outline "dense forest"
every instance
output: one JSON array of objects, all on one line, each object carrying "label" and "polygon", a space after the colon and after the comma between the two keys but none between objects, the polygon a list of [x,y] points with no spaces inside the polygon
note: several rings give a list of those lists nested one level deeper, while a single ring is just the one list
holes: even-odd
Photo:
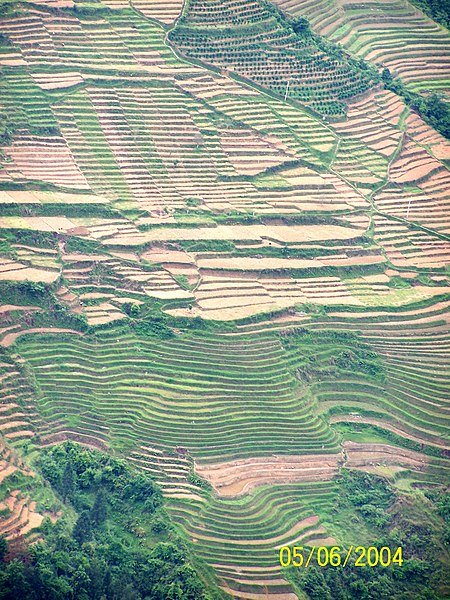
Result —
[{"label": "dense forest", "polygon": [[47,518],[41,527],[41,541],[28,547],[21,539],[8,544],[4,538],[0,538],[0,599],[5,600],[160,600],[207,600],[213,597],[205,593],[205,585],[188,559],[188,549],[175,531],[164,508],[160,489],[148,475],[136,472],[123,461],[69,442],[43,452],[39,460],[39,467],[44,477],[67,507],[66,513],[53,524]]}]

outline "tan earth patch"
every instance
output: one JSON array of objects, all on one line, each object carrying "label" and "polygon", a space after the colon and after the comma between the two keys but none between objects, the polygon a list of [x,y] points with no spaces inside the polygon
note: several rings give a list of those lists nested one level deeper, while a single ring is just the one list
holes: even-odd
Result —
[{"label": "tan earth patch", "polygon": [[106,301],[97,305],[88,306],[84,307],[84,312],[86,316],[87,320],[90,325],[97,325],[106,324],[126,318],[126,315],[115,306]]},{"label": "tan earth patch", "polygon": [[343,459],[342,454],[286,456],[258,457],[251,459],[245,459],[210,465],[203,465],[195,464],[195,470],[198,475],[208,480],[214,488],[217,494],[222,497],[233,497],[245,494],[255,487],[268,484],[293,482],[298,481],[321,481],[330,480],[337,474],[339,461]]},{"label": "tan earth patch", "polygon": [[[230,587],[226,585],[222,585],[221,588],[233,598],[238,598],[241,600],[267,600],[268,596],[269,596],[268,592],[263,592],[259,593],[246,591],[246,592],[238,591],[240,592],[234,592]],[[270,600],[298,600],[298,596],[293,593],[281,593],[270,591]],[[259,584],[267,588],[270,581],[264,580],[259,580]],[[237,581],[235,578],[233,581]],[[253,581],[254,585],[255,583],[254,579]],[[239,594],[238,596],[235,594]]]},{"label": "tan earth patch", "polygon": [[360,236],[369,224],[368,217],[363,217],[353,228],[337,225],[275,225],[271,226],[261,225],[220,225],[213,227],[156,228],[133,236],[123,235],[118,235],[108,239],[106,243],[116,243],[134,245],[141,244],[143,239],[145,242],[156,241],[201,240],[252,240],[259,241],[264,239],[288,243],[303,242],[315,242],[327,240],[345,240]]},{"label": "tan earth patch", "polygon": [[9,281],[29,281],[45,283],[53,283],[59,276],[59,270],[50,270],[31,267],[17,261],[2,258],[0,264],[0,280]]},{"label": "tan earth patch", "polygon": [[78,335],[82,335],[82,333],[78,331],[69,329],[59,328],[53,328],[50,327],[46,328],[33,328],[7,334],[4,337],[0,342],[0,346],[7,347],[13,344],[15,340],[19,337],[23,335],[38,333],[66,333]]},{"label": "tan earth patch", "polygon": [[18,191],[12,190],[0,190],[0,204],[15,202],[13,203],[26,204],[30,203],[37,204],[59,204],[63,205],[72,204],[109,204],[109,200],[105,197],[87,193],[81,193],[60,192],[33,190],[22,190]]},{"label": "tan earth patch", "polygon": [[319,546],[335,546],[337,543],[336,539],[332,537],[328,537],[324,538],[312,538],[308,540],[307,545],[311,547],[314,546],[318,547]]},{"label": "tan earth patch", "polygon": [[[44,516],[36,511],[36,502],[32,500],[18,489],[9,491],[5,498],[0,504],[0,509],[10,509],[8,514],[0,518],[0,534],[4,534],[7,539],[12,539],[18,536],[24,536],[43,523]],[[0,483],[4,481],[7,477],[15,472],[19,472],[28,477],[35,477],[35,473],[25,464],[19,454],[5,442],[5,438],[0,438]]]},{"label": "tan earth patch", "polygon": [[[34,73],[32,76],[38,86],[45,90],[50,90],[71,87],[75,85],[82,84],[84,80],[83,76],[78,72],[68,72],[64,73]],[[47,0],[47,3],[53,6],[63,3],[68,6],[73,5],[72,0],[62,0],[50,2]]]},{"label": "tan earth patch", "polygon": [[32,306],[28,306],[6,305],[1,305],[0,308],[0,314],[13,311],[27,311],[25,312],[32,311],[41,310],[40,307]]},{"label": "tan earth patch", "polygon": [[160,264],[170,263],[175,264],[175,263],[184,264],[192,264],[195,260],[186,252],[159,248],[155,248],[150,250],[146,251],[141,254],[141,258],[145,259],[153,263]]}]

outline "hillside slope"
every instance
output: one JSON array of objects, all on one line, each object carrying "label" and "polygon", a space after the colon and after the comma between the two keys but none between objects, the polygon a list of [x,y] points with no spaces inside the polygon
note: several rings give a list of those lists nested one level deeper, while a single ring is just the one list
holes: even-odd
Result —
[{"label": "hillside slope", "polygon": [[450,43],[448,30],[434,22],[415,6],[406,0],[387,1],[383,0],[363,5],[357,0],[346,1],[338,0],[327,1],[295,0],[274,0],[275,4],[292,17],[303,17],[308,19],[314,32],[345,48],[351,55],[390,69],[392,73],[400,76],[410,90],[427,93],[431,90],[449,93],[450,54],[449,49]]},{"label": "hillside slope", "polygon": [[[376,86],[346,104],[346,115],[329,123],[296,101],[267,94],[223,72],[180,58],[166,40],[182,3],[116,2],[76,5],[58,2],[6,4],[1,26],[2,107],[0,169],[1,412],[0,431],[9,444],[32,458],[42,447],[70,439],[122,456],[155,477],[163,490],[170,515],[194,541],[196,555],[214,567],[219,587],[234,598],[292,600],[300,595],[297,581],[279,567],[279,545],[371,544],[385,531],[367,524],[355,508],[337,509],[342,490],[341,467],[388,477],[392,487],[412,501],[428,502],[421,490],[440,485],[448,479],[448,421],[450,286],[448,266],[450,253],[450,144],[391,92]],[[244,21],[253,18],[255,2],[242,3]],[[346,76],[335,90],[354,89]],[[411,560],[425,557],[412,547]]]},{"label": "hillside slope", "polygon": [[267,0],[256,0],[249,2],[189,0],[175,28],[170,31],[169,39],[185,55],[236,73],[282,96],[289,94],[291,98],[299,100],[324,114],[333,115],[345,113],[345,100],[363,92],[370,88],[374,74],[370,74],[364,70],[365,66],[348,59],[340,49],[311,34],[310,30],[291,23]]}]

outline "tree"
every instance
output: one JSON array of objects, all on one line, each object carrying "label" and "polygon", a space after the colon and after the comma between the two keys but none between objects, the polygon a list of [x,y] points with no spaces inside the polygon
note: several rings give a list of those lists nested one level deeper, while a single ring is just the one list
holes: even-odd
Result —
[{"label": "tree", "polygon": [[297,34],[305,36],[310,34],[310,26],[309,22],[306,18],[302,17],[300,17],[294,21],[292,25],[292,26],[294,30]]},{"label": "tree", "polygon": [[0,580],[0,591],[2,600],[16,600],[19,598],[30,598],[32,590],[29,582],[26,576],[26,567],[23,562],[13,561],[9,566],[7,571],[2,576]]},{"label": "tree", "polygon": [[87,568],[87,572],[90,581],[89,592],[90,597],[93,600],[100,600],[106,588],[105,584],[109,586],[110,576],[106,580],[106,574],[108,571],[105,560],[101,560],[94,556]]},{"label": "tree", "polygon": [[140,596],[133,587],[132,584],[126,584],[124,588],[122,589],[121,594],[121,600],[139,600]]},{"label": "tree", "polygon": [[66,466],[62,476],[61,486],[61,490],[64,500],[72,499],[75,491],[75,483],[74,474],[71,462],[70,463],[70,459],[66,464]]},{"label": "tree", "polygon": [[7,553],[8,549],[8,544],[5,536],[4,535],[0,535],[0,561],[3,561]]},{"label": "tree", "polygon": [[84,510],[79,516],[73,530],[73,537],[77,540],[80,545],[92,537],[92,525],[89,511]]},{"label": "tree", "polygon": [[389,68],[384,68],[382,72],[381,78],[383,82],[387,85],[391,83],[392,81],[392,76]]},{"label": "tree", "polygon": [[24,282],[27,284],[28,290],[33,296],[41,296],[46,292],[46,288],[44,284],[40,282],[28,281]]},{"label": "tree", "polygon": [[311,600],[331,600],[331,595],[330,590],[326,582],[323,574],[315,567],[308,567],[305,578],[303,582],[303,586],[308,595]]},{"label": "tree", "polygon": [[434,118],[438,121],[442,121],[448,119],[448,112],[449,114],[448,106],[437,94],[433,94],[425,99],[424,106],[424,112],[429,116]]},{"label": "tree", "polygon": [[90,514],[91,522],[97,526],[101,525],[105,522],[107,515],[107,499],[104,490],[101,488],[96,497],[92,508]]}]

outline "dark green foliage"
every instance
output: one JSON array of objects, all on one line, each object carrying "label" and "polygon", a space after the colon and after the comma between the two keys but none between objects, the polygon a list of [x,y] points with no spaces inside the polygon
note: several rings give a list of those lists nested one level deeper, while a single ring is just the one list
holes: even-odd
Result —
[{"label": "dark green foliage", "polygon": [[2,281],[0,284],[0,296],[4,304],[14,304],[23,306],[32,305],[37,305],[42,306],[46,301],[45,291],[48,290],[44,284],[35,282],[10,282]]},{"label": "dark green foliage", "polygon": [[411,0],[411,2],[434,20],[442,25],[447,28],[450,28],[450,0]]},{"label": "dark green foliage", "polygon": [[4,34],[0,34],[0,46],[12,46],[12,44],[9,38],[5,35]]},{"label": "dark green foliage", "polygon": [[198,206],[202,204],[202,200],[198,198],[192,197],[190,197],[186,199],[186,205],[190,207],[194,207]]},{"label": "dark green foliage", "polygon": [[357,471],[342,469],[339,483],[340,489],[339,498],[339,502],[342,507],[350,505],[356,508],[357,512],[361,513],[368,524],[378,528],[383,528],[389,521],[389,517],[386,513],[386,509],[393,503],[395,496],[393,491],[387,480],[368,473]]},{"label": "dark green foliage", "polygon": [[73,472],[74,488],[72,494],[74,507],[86,507],[86,500],[82,494],[87,493],[95,493],[94,512],[91,516],[94,523],[103,522],[106,508],[106,493],[115,506],[124,505],[126,501],[142,503],[151,497],[155,508],[161,505],[162,499],[160,490],[149,476],[141,473],[135,473],[129,470],[125,462],[100,453],[80,448],[74,444],[68,443],[57,447],[41,456],[40,465],[43,474],[62,496],[67,489],[67,481],[71,476],[67,474]]},{"label": "dark green foliage", "polygon": [[29,281],[31,282],[26,282],[29,293],[33,296],[37,297],[42,296],[46,293],[47,289],[44,283]]},{"label": "dark green foliage", "polygon": [[73,471],[72,464],[69,460],[66,464],[61,480],[61,493],[64,500],[73,498],[75,490],[74,474]]},{"label": "dark green foliage", "polygon": [[46,288],[44,293],[40,293],[38,289],[33,286],[33,282],[25,282],[32,287],[27,287],[27,293],[31,300],[26,304],[36,304],[44,307],[45,310],[37,311],[26,317],[26,325],[33,327],[48,327],[48,323],[51,323],[53,327],[65,327],[81,331],[86,331],[88,327],[86,319],[84,315],[74,313],[54,296],[51,289]]},{"label": "dark green foliage", "polygon": [[76,523],[72,534],[74,538],[80,545],[87,541],[91,539],[92,535],[92,523],[89,511],[85,510],[79,516]]},{"label": "dark green foliage", "polygon": [[57,245],[57,241],[58,237],[56,233],[30,230],[11,230],[14,235],[16,243],[32,246],[55,249]]},{"label": "dark green foliage", "polygon": [[[405,561],[402,567],[357,567],[349,563],[344,570],[342,567],[319,569],[314,567],[307,569],[305,574],[298,572],[291,575],[292,580],[305,592],[310,600],[417,600],[421,598],[429,600],[437,600],[444,597],[437,595],[422,583],[429,581],[429,572],[426,578],[416,561]],[[404,579],[406,570],[411,574],[410,580]]]},{"label": "dark green foliage", "polygon": [[159,489],[153,481],[147,476],[143,474],[138,474],[123,489],[123,499],[141,502],[145,502],[144,508],[153,512],[162,502],[162,498]]},{"label": "dark green foliage", "polygon": [[166,318],[166,322],[168,326],[193,331],[212,329],[214,328],[214,324],[209,321],[206,321],[202,318],[197,316],[192,318],[182,317],[173,317],[168,315]]},{"label": "dark green foliage", "polygon": [[305,18],[303,17],[299,17],[292,22],[292,27],[296,34],[303,36],[310,35],[311,32],[310,27],[309,21]]},{"label": "dark green foliage", "polygon": [[303,586],[308,595],[311,600],[331,600],[331,595],[330,590],[325,580],[323,573],[317,567],[312,567],[307,570],[303,583]]},{"label": "dark green foliage", "polygon": [[135,303],[127,302],[122,305],[122,308],[127,315],[134,319],[138,318],[140,314],[140,307],[139,305]]},{"label": "dark green foliage", "polygon": [[99,245],[97,241],[86,239],[80,238],[76,236],[68,236],[65,242],[65,246],[66,252],[96,253],[99,249]]},{"label": "dark green foliage", "polygon": [[77,548],[67,543],[63,535],[53,532],[48,544],[41,544],[31,549],[29,558],[0,565],[0,600],[91,600],[190,600],[198,600],[207,599],[203,586],[195,570],[188,564],[185,552],[172,543],[159,543],[151,550],[138,549],[132,550],[122,543],[110,539],[97,546],[89,543]]},{"label": "dark green foliage", "polygon": [[[351,265],[343,267],[333,266],[313,267],[302,269],[289,269],[284,271],[291,273],[294,278],[300,278],[302,279],[318,277],[338,277],[342,279],[352,279],[356,277],[382,273],[385,271],[385,263],[378,263],[367,265]],[[260,271],[263,272],[272,273],[281,271],[281,269],[274,270],[269,269]],[[327,306],[322,308],[326,310]]]},{"label": "dark green foliage", "polygon": [[[349,372],[382,382],[385,378],[384,366],[379,355],[372,350],[370,346],[362,342],[355,333],[341,331],[314,332],[301,328],[282,334],[281,339],[285,348],[296,353],[300,366],[297,371],[298,378],[309,382],[317,380],[323,381],[336,380],[345,372]],[[319,360],[317,356],[325,351],[327,349],[327,355]]]},{"label": "dark green foliage", "polygon": [[67,204],[63,206],[59,203],[46,203],[42,204],[30,202],[24,207],[19,203],[2,203],[2,214],[6,216],[59,216],[63,213],[65,217],[72,218],[89,217],[95,215],[96,218],[117,218],[122,215],[103,203]]},{"label": "dark green foliage", "polygon": [[135,322],[133,326],[137,334],[142,336],[149,337],[158,337],[162,339],[168,339],[174,336],[174,332],[166,324],[164,318],[151,316],[141,320]]},{"label": "dark green foliage", "polygon": [[372,377],[383,376],[383,368],[376,353],[370,350],[363,348],[349,349],[341,351],[336,357],[335,362],[336,366],[340,369],[355,372],[362,372]]},{"label": "dark green foliage", "polygon": [[0,562],[3,561],[3,560],[6,555],[8,547],[7,541],[5,536],[4,535],[0,535]]},{"label": "dark green foliage", "polygon": [[55,288],[55,284],[48,285],[41,282],[24,281],[20,282],[11,282],[5,281],[0,283],[0,295],[3,303],[24,306],[38,306],[43,309],[32,313],[22,313],[17,316],[17,322],[22,323],[27,327],[48,327],[49,323],[54,327],[64,327],[81,331],[86,331],[88,327],[86,319],[84,315],[73,313],[65,304],[61,303],[54,293]]},{"label": "dark green foliage", "polygon": [[175,336],[174,329],[180,329],[186,331],[197,331],[215,328],[215,324],[198,317],[189,318],[187,317],[174,317],[162,312],[160,303],[156,303],[150,306],[146,305],[138,306],[130,304],[124,308],[132,320],[130,324],[131,328],[141,337],[155,337],[161,339],[169,339]]},{"label": "dark green foliage", "polygon": [[17,253],[16,251],[11,245],[9,240],[0,238],[0,256],[2,256],[8,258],[13,259],[17,257]]},{"label": "dark green foliage", "polygon": [[437,510],[439,514],[446,522],[450,524],[450,494],[445,492],[441,490],[430,490],[426,492],[427,497],[434,502]]},{"label": "dark green foliage", "polygon": [[97,494],[92,508],[90,514],[90,518],[92,522],[97,526],[102,525],[105,521],[107,517],[107,497],[104,490],[101,488]]},{"label": "dark green foliage", "polygon": [[211,490],[212,488],[211,484],[205,479],[199,476],[195,473],[194,469],[192,469],[189,473],[189,481],[193,484],[199,487],[204,489]]},{"label": "dark green foliage", "polygon": [[[33,546],[10,562],[0,562],[0,600],[158,600],[209,600],[203,584],[194,568],[189,563],[185,544],[175,535],[164,510],[160,506],[162,502],[161,492],[151,478],[128,467],[124,462],[104,454],[68,443],[43,452],[39,461],[40,468],[59,493],[70,478],[68,464],[74,476],[73,504],[78,513],[73,530],[64,517],[53,526],[49,520],[41,529],[45,540]],[[0,561],[6,552],[7,544],[0,537]],[[158,536],[156,540],[151,540],[153,534]]]},{"label": "dark green foliage", "polygon": [[450,139],[450,107],[448,102],[436,94],[431,94],[430,96],[417,98],[417,96],[412,103],[412,107],[417,109],[417,110],[422,117],[440,133],[446,138]]},{"label": "dark green foliage", "polygon": [[410,287],[410,285],[407,280],[403,277],[399,276],[392,276],[389,281],[387,285],[395,289],[404,289]]},{"label": "dark green foliage", "polygon": [[171,526],[167,518],[163,518],[158,513],[153,519],[151,527],[153,533],[160,534],[166,532],[171,528]]},{"label": "dark green foliage", "polygon": [[389,68],[384,68],[382,72],[381,78],[383,82],[387,85],[389,85],[392,81],[392,75]]},{"label": "dark green foliage", "polygon": [[433,502],[437,513],[443,520],[445,524],[445,530],[443,536],[443,543],[447,551],[450,552],[450,493],[439,489],[440,490],[430,490],[426,492],[426,496]]}]

